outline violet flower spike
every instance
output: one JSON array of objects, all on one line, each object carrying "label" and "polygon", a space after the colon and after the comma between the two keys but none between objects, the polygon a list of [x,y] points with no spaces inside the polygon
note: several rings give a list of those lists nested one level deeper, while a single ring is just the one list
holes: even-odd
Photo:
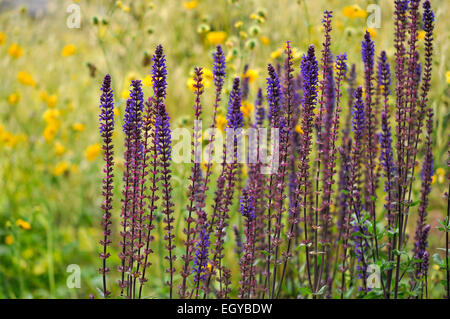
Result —
[{"label": "violet flower spike", "polygon": [[107,259],[111,256],[108,251],[108,247],[111,243],[111,232],[110,228],[111,222],[111,216],[113,192],[113,169],[114,165],[113,154],[114,154],[112,140],[114,128],[114,108],[113,91],[111,88],[111,78],[109,74],[107,74],[104,79],[103,84],[101,89],[102,93],[100,100],[100,113],[99,117],[100,127],[100,134],[103,140],[103,147],[105,165],[103,171],[105,175],[103,179],[102,193],[104,197],[104,201],[101,207],[103,211],[102,221],[101,224],[103,227],[103,239],[99,241],[103,248],[103,250],[100,254],[100,258],[102,259],[102,266],[99,270],[103,278],[103,295],[106,299],[111,293],[107,288],[107,275],[110,270],[107,266]]}]

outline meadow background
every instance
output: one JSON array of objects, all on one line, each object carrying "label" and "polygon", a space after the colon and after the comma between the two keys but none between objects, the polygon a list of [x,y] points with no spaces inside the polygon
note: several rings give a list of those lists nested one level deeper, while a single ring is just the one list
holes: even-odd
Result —
[{"label": "meadow background", "polygon": [[[172,0],[80,1],[34,1],[31,7],[24,1],[0,1],[0,188],[0,298],[87,298],[91,293],[98,297],[97,288],[101,287],[99,249],[101,210],[101,177],[102,160],[98,130],[98,107],[101,81],[106,73],[110,73],[116,100],[116,127],[120,128],[130,80],[139,78],[144,84],[144,93],[147,98],[151,93],[150,57],[158,43],[164,46],[168,65],[168,84],[167,107],[174,127],[191,127],[193,98],[192,79],[194,66],[205,66],[204,128],[209,125],[214,90],[212,80],[212,51],[218,43],[223,45],[227,58],[227,93],[233,76],[242,76],[247,63],[250,69],[244,74],[250,79],[250,93],[246,116],[252,116],[252,104],[258,87],[265,87],[266,63],[282,63],[282,47],[286,40],[292,41],[298,71],[300,58],[311,43],[320,49],[322,37],[321,16],[324,9],[333,10],[332,53],[348,52],[349,60],[361,72],[360,41],[366,28],[367,4],[379,4],[382,11],[381,29],[370,29],[378,52],[384,48],[393,62],[393,1],[317,0]],[[450,1],[435,0],[431,2],[436,14],[435,49],[430,103],[435,113],[434,158],[435,173],[429,209],[430,235],[430,256],[435,255],[430,264],[430,297],[443,296],[443,286],[439,283],[444,274],[437,265],[444,251],[436,249],[445,245],[444,233],[434,229],[448,208],[442,194],[448,189],[447,158],[449,130],[450,65],[449,52]],[[186,182],[190,172],[189,164],[177,164],[172,166],[175,205],[176,233],[181,236],[187,189]],[[161,274],[162,242],[158,240],[161,229],[155,229],[155,243],[161,243],[155,250],[146,297],[166,296],[167,289]],[[113,217],[113,230],[119,223],[123,133],[117,128],[115,138],[115,197]],[[81,289],[69,289],[66,284],[67,268],[72,263],[81,267]],[[67,7],[73,3],[79,5],[81,12],[81,27],[72,29],[67,26]],[[230,232],[226,241],[226,259],[236,274],[239,270],[234,248],[234,235]],[[113,231],[113,249],[110,264],[118,265],[118,231]],[[233,213],[231,223],[241,227],[239,213]],[[181,250],[181,237],[177,236],[177,248]],[[416,189],[412,200],[419,198]],[[226,105],[222,102],[221,109],[223,114]],[[410,226],[415,227],[413,215]]]}]

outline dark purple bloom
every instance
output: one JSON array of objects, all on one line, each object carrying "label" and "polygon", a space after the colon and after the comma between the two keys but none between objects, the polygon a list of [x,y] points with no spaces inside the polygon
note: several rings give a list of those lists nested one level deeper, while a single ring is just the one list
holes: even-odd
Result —
[{"label": "dark purple bloom", "polygon": [[227,119],[227,127],[234,129],[243,128],[244,122],[243,115],[241,109],[242,104],[241,103],[241,97],[240,82],[239,78],[235,78],[234,81],[232,91],[230,92],[228,108]]},{"label": "dark purple bloom", "polygon": [[194,277],[194,282],[203,281],[206,279],[206,274],[208,269],[210,241],[208,229],[208,224],[205,224],[203,229],[200,233],[199,239],[196,245],[194,262],[194,266],[192,270]]},{"label": "dark purple bloom", "polygon": [[281,89],[279,79],[277,74],[273,66],[269,63],[268,68],[269,77],[267,79],[267,99],[269,106],[268,118],[272,127],[279,127],[280,119],[280,114],[282,102]]},{"label": "dark purple bloom", "polygon": [[102,93],[100,100],[100,113],[99,117],[100,127],[100,134],[103,140],[103,146],[105,166],[104,169],[105,176],[103,179],[103,191],[104,201],[102,205],[103,215],[101,224],[103,227],[103,238],[99,243],[103,246],[103,250],[100,254],[100,258],[102,259],[102,266],[99,270],[103,278],[103,294],[105,299],[111,293],[107,289],[106,276],[109,272],[109,268],[106,264],[106,260],[110,257],[110,253],[107,251],[107,247],[111,244],[111,232],[110,228],[111,222],[111,217],[113,190],[113,168],[114,164],[113,157],[113,149],[112,138],[114,127],[114,110],[113,91],[111,88],[111,78],[109,74],[104,77],[104,81],[101,89]]},{"label": "dark purple bloom", "polygon": [[262,126],[263,123],[265,118],[265,108],[263,104],[263,97],[262,90],[260,87],[258,90],[257,97],[255,101],[255,106],[256,110],[255,115],[255,124],[258,126]]},{"label": "dark purple bloom", "polygon": [[214,82],[217,90],[221,91],[221,90],[223,86],[226,73],[225,68],[226,70],[225,57],[222,48],[219,44],[216,49],[216,51],[213,56],[214,60],[213,71]]},{"label": "dark purple bloom", "polygon": [[375,52],[374,43],[371,39],[370,34],[367,30],[364,36],[364,40],[361,42],[362,54],[362,59],[365,65],[369,66],[371,68],[375,67],[374,66],[374,56]]}]

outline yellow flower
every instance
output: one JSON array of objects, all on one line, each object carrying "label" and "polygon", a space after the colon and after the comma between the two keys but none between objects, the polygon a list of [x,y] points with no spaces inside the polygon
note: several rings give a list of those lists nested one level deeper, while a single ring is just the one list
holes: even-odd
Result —
[{"label": "yellow flower", "polygon": [[0,32],[0,45],[3,45],[6,41],[6,36],[4,32]]},{"label": "yellow flower", "polygon": [[10,94],[8,97],[8,102],[13,105],[15,105],[19,102],[21,97],[19,93],[13,92],[15,93]]},{"label": "yellow flower", "polygon": [[69,163],[66,161],[62,161],[58,163],[57,163],[55,167],[53,168],[52,173],[52,174],[56,176],[60,176],[62,175],[69,170]]},{"label": "yellow flower", "polygon": [[128,13],[129,11],[130,13],[130,7],[127,5],[123,5],[122,8],[123,11]]},{"label": "yellow flower", "polygon": [[18,219],[16,223],[19,227],[25,230],[30,230],[31,228],[31,224],[28,222],[21,219]]},{"label": "yellow flower", "polygon": [[282,49],[278,49],[274,51],[270,54],[270,58],[272,59],[276,59],[281,56],[281,55],[283,51]]},{"label": "yellow flower", "polygon": [[210,31],[206,36],[208,42],[213,45],[223,44],[226,38],[226,33],[223,31]]},{"label": "yellow flower", "polygon": [[22,84],[31,86],[35,86],[36,84],[35,80],[33,79],[32,75],[24,71],[19,71],[17,77],[18,81]]},{"label": "yellow flower", "polygon": [[420,40],[424,40],[425,38],[426,32],[424,30],[420,30],[418,33],[418,39]]},{"label": "yellow flower", "polygon": [[355,4],[355,5],[348,6],[344,8],[342,12],[343,12],[344,16],[351,19],[359,18],[363,18],[367,17],[367,12],[359,7],[359,6]]},{"label": "yellow flower", "polygon": [[14,242],[14,237],[11,235],[7,235],[5,238],[5,244],[8,245],[12,245]]},{"label": "yellow flower", "polygon": [[122,8],[123,4],[122,5],[122,1],[116,1],[116,5],[118,8]]},{"label": "yellow flower", "polygon": [[94,161],[100,153],[101,151],[101,145],[99,144],[92,144],[87,147],[85,151],[85,157],[90,161]]},{"label": "yellow flower", "polygon": [[226,118],[223,115],[219,114],[218,116],[217,114],[216,124],[217,128],[222,131],[224,131],[225,126],[227,122]]},{"label": "yellow flower", "polygon": [[301,125],[296,125],[295,130],[298,134],[303,134],[304,132],[301,127]]},{"label": "yellow flower", "polygon": [[120,115],[120,109],[116,107],[114,109],[114,115],[115,117],[119,117]]},{"label": "yellow flower", "polygon": [[372,39],[375,39],[377,37],[377,33],[375,29],[371,28],[367,28],[366,31],[367,29],[367,33],[368,31]]},{"label": "yellow flower", "polygon": [[270,43],[270,39],[266,36],[261,36],[260,39],[261,43],[265,45],[269,45]]},{"label": "yellow flower", "polygon": [[153,81],[152,76],[148,75],[143,79],[143,85],[147,87],[152,87],[153,83]]},{"label": "yellow flower", "polygon": [[48,107],[51,108],[55,107],[57,102],[57,95],[51,95],[47,96],[46,100],[45,100],[47,104]]},{"label": "yellow flower", "polygon": [[437,168],[436,171],[436,176],[437,174],[439,184],[443,184],[445,179],[445,169],[441,168]]},{"label": "yellow flower", "polygon": [[241,21],[237,21],[234,25],[234,27],[239,29],[240,28],[243,26],[243,22]]},{"label": "yellow flower", "polygon": [[248,78],[250,83],[254,82],[258,77],[258,72],[256,70],[252,69],[248,69],[244,75],[243,74],[243,78]]},{"label": "yellow flower", "polygon": [[203,70],[203,77],[208,79],[211,80],[213,79],[213,72],[209,69],[205,67],[206,68],[201,69]]},{"label": "yellow flower", "polygon": [[253,104],[246,101],[243,101],[241,109],[242,113],[244,117],[249,117],[251,113],[254,109],[254,105]]},{"label": "yellow flower", "polygon": [[431,184],[433,184],[431,185],[435,184],[436,180],[436,175],[433,175],[432,178]]},{"label": "yellow flower", "polygon": [[446,83],[449,84],[450,84],[450,71],[447,71],[446,74]]},{"label": "yellow flower", "polygon": [[[189,78],[187,81],[187,85],[190,90],[193,91],[195,90],[194,85],[196,83],[194,79],[193,78]],[[210,83],[211,84],[209,80],[205,78],[203,78],[202,81],[203,86],[206,88],[210,87]]]},{"label": "yellow flower", "polygon": [[61,53],[63,57],[67,57],[73,55],[74,53],[75,55],[76,49],[75,45],[71,44],[68,44],[62,49]]},{"label": "yellow flower", "polygon": [[182,2],[183,6],[186,10],[190,10],[195,9],[198,5],[198,0],[192,0],[190,1],[184,1]]},{"label": "yellow flower", "polygon": [[58,157],[59,156],[63,155],[65,151],[65,147],[59,142],[56,142],[54,147],[55,153]]},{"label": "yellow flower", "polygon": [[48,142],[52,141],[58,131],[58,125],[54,124],[50,124],[45,127],[43,134],[44,139]]},{"label": "yellow flower", "polygon": [[81,122],[77,122],[73,124],[72,127],[73,130],[78,132],[82,132],[83,131],[85,127],[84,124],[80,123]]},{"label": "yellow flower", "polygon": [[57,122],[60,115],[60,111],[57,109],[47,109],[43,114],[43,118],[46,123],[49,124],[54,124]]},{"label": "yellow flower", "polygon": [[16,43],[15,43],[11,45],[8,50],[8,54],[13,58],[17,58],[16,59],[22,56],[23,54],[23,48],[21,47]]}]

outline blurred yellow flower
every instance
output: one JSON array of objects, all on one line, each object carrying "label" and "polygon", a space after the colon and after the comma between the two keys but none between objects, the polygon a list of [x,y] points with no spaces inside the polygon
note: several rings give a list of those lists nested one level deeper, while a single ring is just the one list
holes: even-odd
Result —
[{"label": "blurred yellow flower", "polygon": [[243,101],[242,104],[241,109],[243,116],[248,118],[253,110],[254,110],[254,106],[253,104],[246,101]]},{"label": "blurred yellow flower", "polygon": [[347,6],[343,9],[342,13],[348,18],[352,19],[357,18],[363,18],[367,17],[367,12],[359,7],[359,6],[355,4],[356,5]]},{"label": "blurred yellow flower", "polygon": [[258,77],[258,71],[257,71],[253,69],[248,69],[244,75],[243,73],[243,78],[248,78],[250,83],[254,82]]},{"label": "blurred yellow flower", "polygon": [[449,84],[450,84],[450,71],[447,71],[446,74],[446,83]]},{"label": "blurred yellow flower", "polygon": [[51,95],[48,95],[45,100],[46,103],[49,108],[54,108],[56,106],[57,100],[57,95],[53,95],[55,94]]},{"label": "blurred yellow flower", "polygon": [[46,126],[43,132],[43,136],[46,141],[49,142],[53,140],[55,136],[58,131],[59,126],[55,124],[50,124]]},{"label": "blurred yellow flower", "polygon": [[65,148],[60,142],[56,142],[54,146],[54,150],[56,155],[59,156],[63,155],[65,152]]},{"label": "blurred yellow flower", "polygon": [[31,224],[28,222],[21,219],[18,219],[16,223],[19,227],[25,230],[30,230],[31,228]]},{"label": "blurred yellow flower", "polygon": [[148,75],[143,79],[143,85],[147,87],[152,87],[153,83],[153,81],[152,76]]},{"label": "blurred yellow flower", "polygon": [[14,242],[14,237],[12,235],[8,235],[4,238],[6,239],[4,240],[6,245],[12,245]]},{"label": "blurred yellow flower", "polygon": [[83,131],[85,127],[84,124],[80,123],[81,122],[77,122],[73,124],[72,127],[73,130],[78,132],[82,132]]},{"label": "blurred yellow flower", "polygon": [[205,67],[206,68],[201,69],[203,70],[203,77],[208,79],[211,80],[213,79],[213,72],[209,69]]},{"label": "blurred yellow flower", "polygon": [[[194,87],[195,81],[192,77],[187,80],[187,85],[190,90],[193,91],[196,89]],[[205,88],[206,88],[210,87],[211,83],[209,80],[204,77],[202,80],[202,83]]]},{"label": "blurred yellow flower", "polygon": [[183,6],[186,10],[190,10],[195,9],[198,5],[198,0],[192,0],[190,1],[184,1],[182,2]]},{"label": "blurred yellow flower", "polygon": [[18,81],[22,84],[31,86],[35,86],[36,84],[35,80],[33,79],[32,75],[24,71],[19,71],[17,77]]},{"label": "blurred yellow flower", "polygon": [[120,109],[116,107],[114,109],[114,115],[115,117],[119,117],[120,115]]},{"label": "blurred yellow flower", "polygon": [[301,125],[296,125],[295,130],[298,134],[303,134],[304,132],[302,129]]},{"label": "blurred yellow flower", "polygon": [[445,180],[445,173],[446,175],[445,169],[441,168],[437,168],[436,171],[436,173],[438,181],[439,184],[443,184]]},{"label": "blurred yellow flower", "polygon": [[425,38],[426,32],[424,30],[420,30],[418,33],[418,39],[420,40],[424,40]]},{"label": "blurred yellow flower", "polygon": [[22,47],[21,47],[16,43],[15,43],[11,45],[8,50],[8,54],[12,57],[17,59],[23,55],[23,51],[24,51]]},{"label": "blurred yellow flower", "polygon": [[377,37],[377,33],[375,29],[371,28],[367,28],[366,31],[367,29],[367,33],[368,31],[372,39],[375,39]]},{"label": "blurred yellow flower", "polygon": [[217,114],[216,125],[217,127],[220,131],[224,131],[225,126],[227,122],[226,118],[223,115],[219,114],[218,116]]},{"label": "blurred yellow flower", "polygon": [[0,32],[0,45],[3,45],[6,41],[6,36],[4,32]]},{"label": "blurred yellow flower", "polygon": [[13,105],[15,105],[19,102],[21,97],[19,93],[13,92],[15,93],[10,94],[8,97],[8,102]]},{"label": "blurred yellow flower", "polygon": [[241,21],[237,21],[234,25],[235,28],[241,28],[243,26],[243,22]]},{"label": "blurred yellow flower", "polygon": [[281,55],[283,51],[281,48],[279,49],[278,49],[274,51],[270,54],[270,58],[272,59],[276,59],[281,56]]},{"label": "blurred yellow flower", "polygon": [[431,185],[435,184],[436,180],[436,175],[434,175],[432,176]]},{"label": "blurred yellow flower", "polygon": [[47,109],[43,114],[43,118],[46,123],[51,124],[57,122],[58,119],[60,115],[60,111],[57,109]]},{"label": "blurred yellow flower", "polygon": [[76,49],[75,45],[71,44],[68,44],[62,49],[61,53],[63,57],[67,57],[73,55],[74,53],[75,55]]},{"label": "blurred yellow flower", "polygon": [[265,45],[269,45],[270,43],[270,39],[266,36],[261,36],[260,39],[261,43]]},{"label": "blurred yellow flower", "polygon": [[99,144],[92,144],[87,147],[84,154],[87,160],[92,161],[93,161],[97,158],[101,151],[101,145]]},{"label": "blurred yellow flower", "polygon": [[210,31],[206,36],[208,42],[213,45],[218,45],[224,43],[224,42],[226,38],[226,33],[223,31]]},{"label": "blurred yellow flower", "polygon": [[58,163],[57,163],[53,169],[52,172],[52,174],[56,176],[60,176],[62,175],[69,170],[69,163],[66,161],[62,161]]}]

